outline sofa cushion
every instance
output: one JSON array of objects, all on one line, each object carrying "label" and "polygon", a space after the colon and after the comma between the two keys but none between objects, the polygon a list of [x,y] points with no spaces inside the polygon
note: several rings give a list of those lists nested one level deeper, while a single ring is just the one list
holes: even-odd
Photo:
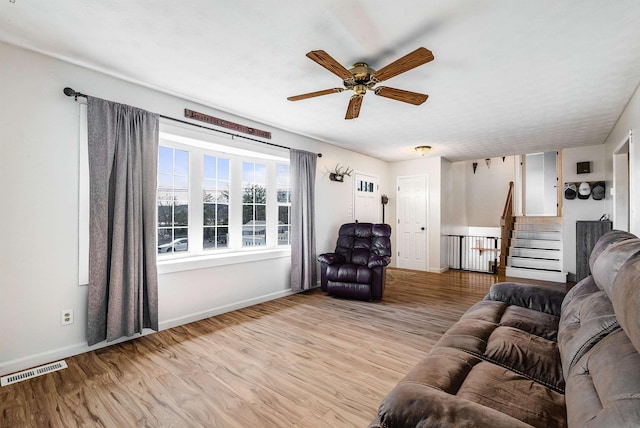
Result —
[{"label": "sofa cushion", "polygon": [[371,284],[371,270],[366,265],[364,266],[357,264],[346,263],[344,264],[329,265],[327,268],[326,275],[328,281],[339,282],[353,282],[363,284]]},{"label": "sofa cushion", "polygon": [[[437,347],[410,372],[387,396],[380,407],[377,420],[372,423],[372,427],[446,426],[467,427],[518,427],[523,426],[564,427],[566,418],[563,395],[516,373],[505,369],[461,350],[447,347]],[[527,398],[514,401],[514,396]]]},{"label": "sofa cushion", "polygon": [[504,369],[508,369],[525,377],[547,386],[560,393],[564,392],[564,380],[556,341],[559,318],[549,314],[500,302],[484,300],[470,308],[441,338],[434,347],[448,347],[460,350],[492,363]]},{"label": "sofa cushion", "polygon": [[373,297],[371,288],[368,284],[364,284],[349,282],[331,281],[327,281],[326,291],[330,294],[336,294],[344,297],[368,301]]},{"label": "sofa cushion", "polygon": [[563,303],[563,310],[560,320],[558,341],[562,362],[562,366],[565,379],[569,376],[570,371],[578,360],[603,338],[620,327],[615,315],[613,306],[606,293],[597,287],[593,278],[589,276],[572,288]]},{"label": "sofa cushion", "polygon": [[566,400],[568,422],[570,426],[589,428],[612,427],[639,427],[640,423],[640,356],[623,330],[619,329],[601,340],[577,362],[567,379]]}]

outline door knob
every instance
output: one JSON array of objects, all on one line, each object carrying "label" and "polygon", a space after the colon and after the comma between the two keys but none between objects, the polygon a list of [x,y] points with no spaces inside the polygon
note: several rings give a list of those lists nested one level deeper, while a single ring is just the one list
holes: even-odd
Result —
[{"label": "door knob", "polygon": [[425,227],[421,227],[421,230],[424,231],[425,229]]}]

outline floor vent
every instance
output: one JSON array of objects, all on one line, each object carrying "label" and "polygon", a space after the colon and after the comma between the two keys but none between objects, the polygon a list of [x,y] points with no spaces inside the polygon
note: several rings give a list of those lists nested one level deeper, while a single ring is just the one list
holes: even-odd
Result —
[{"label": "floor vent", "polygon": [[61,360],[56,362],[51,363],[38,367],[10,375],[4,376],[0,379],[0,384],[2,387],[46,374],[52,372],[67,368],[68,367],[65,361]]}]

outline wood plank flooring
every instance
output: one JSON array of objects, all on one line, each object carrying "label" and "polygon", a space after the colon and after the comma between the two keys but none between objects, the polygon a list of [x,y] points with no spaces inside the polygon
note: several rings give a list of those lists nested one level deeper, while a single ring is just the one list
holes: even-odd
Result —
[{"label": "wood plank flooring", "polygon": [[329,297],[317,290],[283,298],[164,331],[132,341],[66,359],[69,368],[0,389],[0,427],[219,427],[367,427],[384,395],[425,355],[444,332],[474,303],[482,298],[498,277],[491,275],[451,271],[441,274],[389,269],[385,297],[381,302],[362,302]]}]

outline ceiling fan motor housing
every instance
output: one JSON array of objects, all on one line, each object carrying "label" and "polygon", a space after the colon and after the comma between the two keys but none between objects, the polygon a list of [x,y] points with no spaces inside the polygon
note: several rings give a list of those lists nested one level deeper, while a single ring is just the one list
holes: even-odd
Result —
[{"label": "ceiling fan motor housing", "polygon": [[375,70],[371,68],[365,63],[360,62],[353,65],[353,66],[349,71],[354,77],[343,80],[345,88],[354,90],[357,95],[364,95],[367,89],[372,89],[376,82],[372,81],[371,77],[375,72]]}]

